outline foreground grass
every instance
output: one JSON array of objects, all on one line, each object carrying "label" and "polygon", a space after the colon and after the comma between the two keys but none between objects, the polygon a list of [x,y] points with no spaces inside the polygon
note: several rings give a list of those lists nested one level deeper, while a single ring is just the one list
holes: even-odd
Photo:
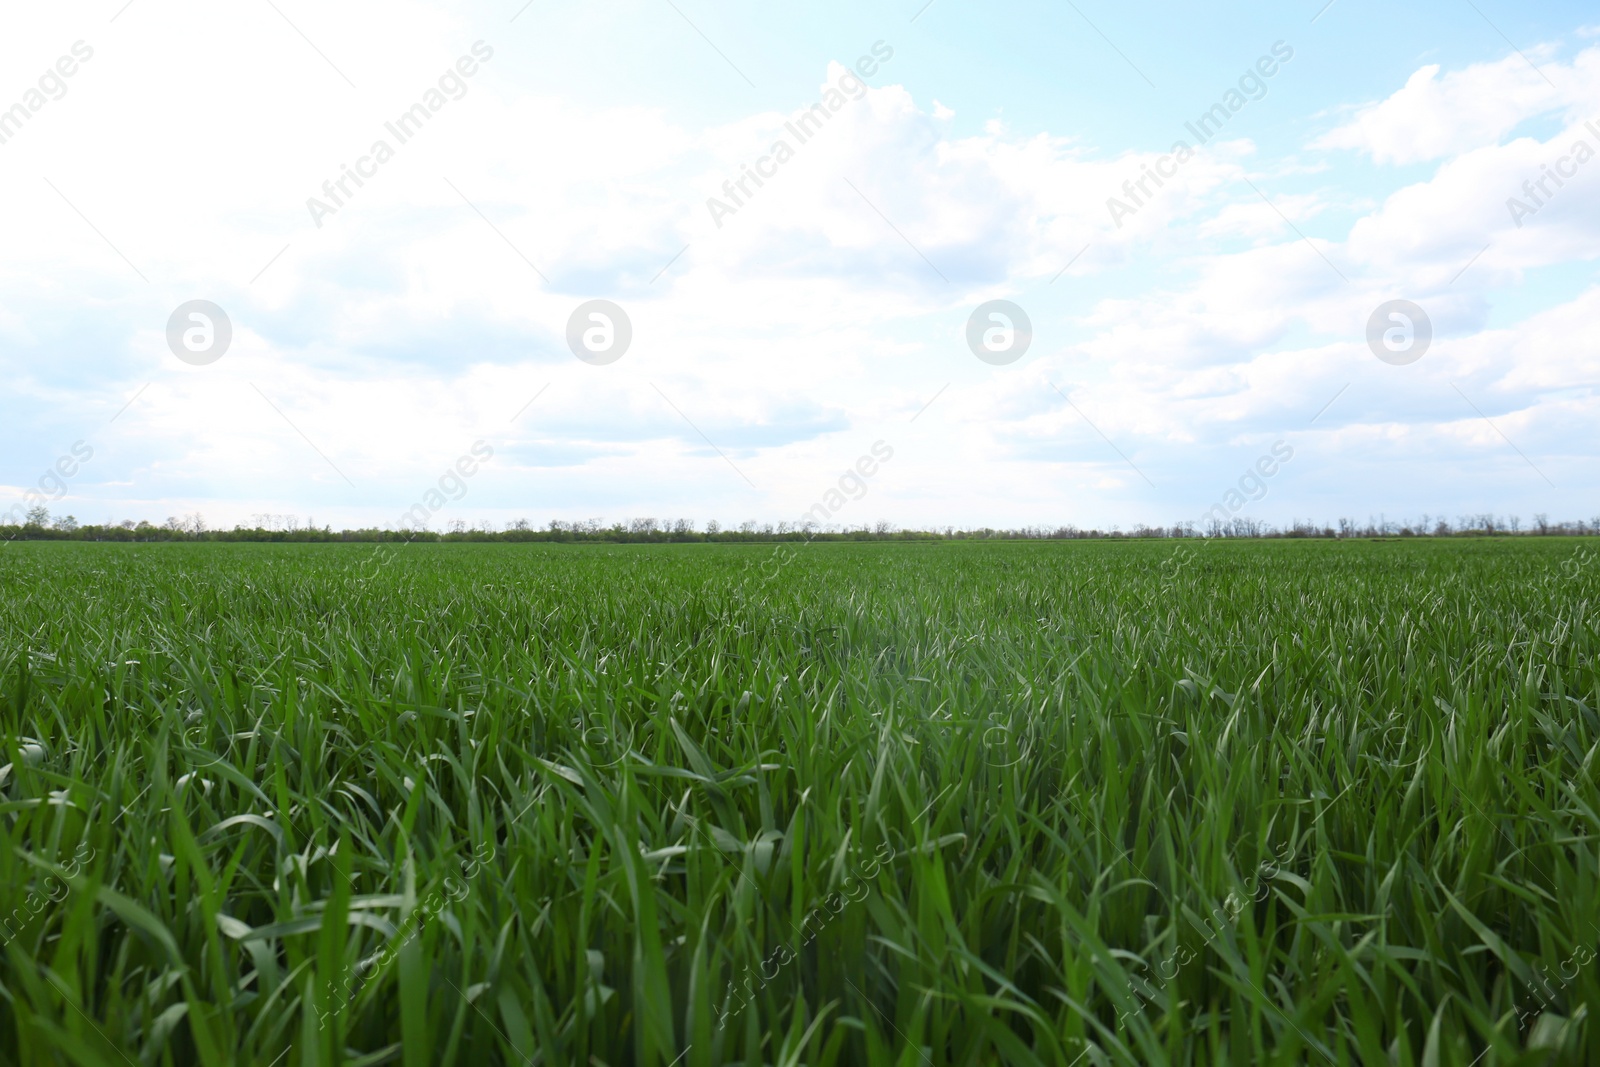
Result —
[{"label": "foreground grass", "polygon": [[1595,946],[1600,938],[1597,573],[1581,542],[1525,539],[1475,542],[715,546],[428,546],[12,545],[0,550],[0,937],[0,1060],[25,1064],[777,1064],[1600,1063]]}]

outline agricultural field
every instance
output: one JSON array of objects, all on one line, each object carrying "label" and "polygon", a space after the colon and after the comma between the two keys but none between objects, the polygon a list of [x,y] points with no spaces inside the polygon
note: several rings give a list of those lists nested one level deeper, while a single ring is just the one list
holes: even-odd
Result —
[{"label": "agricultural field", "polygon": [[1581,539],[1519,539],[718,545],[288,545],[16,543],[0,548],[0,937],[0,1061],[29,1065],[683,1064],[1525,1064],[1599,1062],[1600,796],[1594,763],[1600,732],[1600,563]]}]

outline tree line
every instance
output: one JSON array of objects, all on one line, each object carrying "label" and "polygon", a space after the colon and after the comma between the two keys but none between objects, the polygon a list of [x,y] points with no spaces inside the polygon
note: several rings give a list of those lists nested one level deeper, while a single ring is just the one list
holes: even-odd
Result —
[{"label": "tree line", "polygon": [[1331,524],[1297,519],[1283,527],[1240,516],[1203,525],[1190,522],[1162,526],[1136,525],[1127,530],[1077,527],[1073,524],[1008,528],[943,526],[920,529],[901,528],[886,521],[849,526],[808,522],[747,522],[725,527],[713,520],[701,526],[688,519],[662,520],[646,517],[608,523],[598,518],[580,521],[551,520],[542,528],[520,518],[506,524],[449,522],[440,529],[335,529],[290,515],[255,515],[250,525],[211,529],[200,514],[168,518],[162,523],[128,520],[117,523],[82,524],[72,515],[54,516],[38,505],[28,511],[22,524],[0,525],[0,540],[291,542],[523,542],[680,543],[806,541],[1158,539],[1181,538],[1341,538],[1491,536],[1587,536],[1600,534],[1600,519],[1553,522],[1539,513],[1526,525],[1520,517],[1486,513],[1393,520],[1380,516],[1361,521],[1344,517]]}]

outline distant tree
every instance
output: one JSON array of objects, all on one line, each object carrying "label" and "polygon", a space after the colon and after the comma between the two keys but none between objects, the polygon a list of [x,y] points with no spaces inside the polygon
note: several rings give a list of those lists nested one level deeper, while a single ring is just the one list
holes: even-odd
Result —
[{"label": "distant tree", "polygon": [[27,510],[25,526],[42,528],[50,522],[50,514],[47,508],[40,505],[35,505]]},{"label": "distant tree", "polygon": [[1509,517],[1508,523],[1510,531],[1514,534],[1519,532],[1521,527],[1521,520],[1519,515],[1513,515]]},{"label": "distant tree", "polygon": [[79,528],[79,524],[73,515],[67,515],[56,519],[51,523],[51,527],[58,531],[69,533],[73,532]]},{"label": "distant tree", "polygon": [[706,522],[706,534],[709,536],[716,536],[720,531],[720,525],[718,521],[714,519]]},{"label": "distant tree", "polygon": [[1545,513],[1535,513],[1534,518],[1535,528],[1540,535],[1546,535],[1549,531],[1548,515]]}]

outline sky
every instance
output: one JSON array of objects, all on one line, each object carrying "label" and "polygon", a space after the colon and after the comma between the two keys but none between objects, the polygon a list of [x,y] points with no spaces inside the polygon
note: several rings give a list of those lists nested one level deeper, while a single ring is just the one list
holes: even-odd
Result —
[{"label": "sky", "polygon": [[268,521],[348,527],[656,519],[975,527],[1168,525],[1222,515],[1276,524],[1479,515],[1596,519],[1600,491],[1600,11],[1576,2],[1318,0],[1283,4],[860,2],[765,8],[690,0],[415,2],[101,0],[0,8],[0,509],[39,504],[87,523],[200,515],[211,528]]}]

